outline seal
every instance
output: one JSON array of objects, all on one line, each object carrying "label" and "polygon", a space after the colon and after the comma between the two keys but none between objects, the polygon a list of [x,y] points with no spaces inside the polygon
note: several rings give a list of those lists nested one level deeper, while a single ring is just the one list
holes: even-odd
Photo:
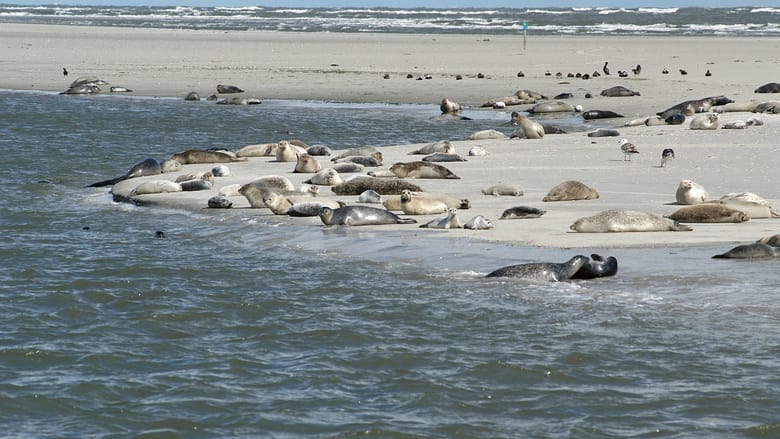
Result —
[{"label": "seal", "polygon": [[720,106],[735,102],[727,97],[720,95],[722,96],[713,96],[695,100],[688,100],[675,105],[661,112],[655,113],[663,119],[665,119],[677,113],[682,113],[686,116],[692,116],[696,113],[701,113],[709,111],[714,106]]},{"label": "seal", "polygon": [[[444,203],[449,208],[455,208],[465,210],[471,208],[469,199],[459,198],[444,194],[437,194],[410,190],[412,196],[440,202]],[[387,210],[396,211],[402,211],[401,202],[401,196],[393,196],[391,195],[381,202]]]},{"label": "seal", "polygon": [[589,257],[582,255],[577,255],[563,263],[531,263],[512,265],[500,268],[488,274],[486,277],[515,277],[538,281],[546,281],[557,282],[569,280],[580,268],[589,262]]},{"label": "seal", "polygon": [[577,232],[586,233],[629,232],[672,231],[689,231],[694,230],[690,227],[679,223],[673,220],[655,214],[637,211],[625,210],[606,210],[594,215],[580,218],[571,225],[570,229]]},{"label": "seal", "polygon": [[218,84],[216,87],[217,93],[226,94],[236,93],[240,93],[244,91],[240,88],[236,86],[232,85],[226,85]]},{"label": "seal", "polygon": [[127,179],[151,175],[159,174],[163,172],[160,163],[156,160],[152,158],[147,158],[130,168],[125,174],[111,179],[105,180],[90,184],[88,187],[97,187],[112,186]]},{"label": "seal", "polygon": [[543,138],[545,134],[545,130],[543,126],[539,123],[531,120],[525,116],[519,115],[513,119],[519,126],[522,132],[524,137],[528,139],[539,139]]},{"label": "seal", "polygon": [[183,165],[190,164],[224,163],[227,163],[239,161],[246,161],[246,158],[240,158],[229,152],[225,151],[192,149],[182,152],[174,153],[171,158],[177,161]]},{"label": "seal", "polygon": [[356,173],[364,171],[364,166],[358,163],[350,162],[341,162],[339,163],[335,163],[330,167],[335,170],[340,174],[345,173]]},{"label": "seal", "polygon": [[417,196],[414,196],[410,190],[403,190],[400,196],[401,211],[408,215],[421,215],[436,214],[446,212],[449,207],[446,203],[440,200]]},{"label": "seal", "polygon": [[700,115],[693,118],[690,123],[689,128],[692,130],[714,130],[718,128],[719,123],[719,117],[718,113],[708,113],[705,115]]},{"label": "seal", "polygon": [[634,144],[629,142],[628,139],[624,138],[619,141],[620,148],[624,155],[624,161],[630,161],[633,154],[640,154],[637,148]]},{"label": "seal", "polygon": [[443,217],[437,218],[432,220],[427,223],[420,225],[421,228],[448,229],[461,228],[463,227],[457,215],[457,208],[450,208],[446,210],[447,215]]},{"label": "seal", "polygon": [[715,255],[711,258],[720,259],[763,259],[780,257],[780,249],[761,242],[739,245],[722,254]]},{"label": "seal", "polygon": [[467,140],[495,140],[506,139],[507,137],[506,135],[496,130],[490,129],[486,130],[483,130],[475,132],[467,136]]},{"label": "seal", "polygon": [[587,137],[615,137],[620,136],[620,132],[614,129],[609,129],[599,128],[599,129],[587,133]]},{"label": "seal", "polygon": [[367,190],[359,194],[358,202],[363,203],[379,204],[382,203],[382,196],[375,191],[371,190]]},{"label": "seal", "polygon": [[416,161],[414,162],[406,162],[408,163],[398,162],[391,166],[389,170],[399,178],[422,178],[445,179],[461,179],[447,168],[438,164],[420,161]]},{"label": "seal", "polygon": [[332,160],[335,164],[344,163],[352,163],[367,167],[377,167],[382,165],[382,161],[370,156],[350,156]]},{"label": "seal", "polygon": [[774,234],[776,235],[767,236],[760,239],[756,242],[764,243],[774,247],[780,247],[780,234]]},{"label": "seal", "polygon": [[451,162],[466,161],[468,160],[458,154],[450,153],[433,153],[422,158],[422,161],[429,162]]},{"label": "seal", "polygon": [[324,145],[313,145],[306,148],[306,153],[312,156],[329,156],[333,153],[330,148]]},{"label": "seal", "polygon": [[378,161],[381,162],[383,159],[382,153],[376,148],[372,146],[367,146],[365,147],[361,147],[348,149],[344,151],[339,154],[332,157],[331,161],[335,162],[336,161],[343,158],[353,156],[363,156],[372,157]]},{"label": "seal", "polygon": [[388,210],[367,206],[347,206],[335,209],[325,206],[320,209],[319,216],[324,225],[330,225],[360,226],[369,225],[400,224],[413,224],[418,222],[410,218],[402,218]]},{"label": "seal", "polygon": [[[567,112],[574,112],[575,108],[573,105],[566,102],[558,101],[553,102],[547,102],[539,103],[528,109],[527,112],[534,114],[544,113]],[[513,116],[513,122],[515,119]]]},{"label": "seal", "polygon": [[210,208],[230,208],[233,204],[231,200],[227,197],[223,195],[216,195],[209,198],[206,205]]},{"label": "seal", "polygon": [[465,229],[476,230],[485,230],[492,229],[493,225],[491,221],[486,218],[482,215],[476,215],[464,224],[463,226]]},{"label": "seal", "polygon": [[251,184],[259,187],[263,187],[279,189],[285,191],[295,191],[295,187],[293,183],[286,177],[279,175],[268,175],[254,178],[249,184]]},{"label": "seal", "polygon": [[160,164],[162,173],[176,172],[182,169],[183,165],[179,162],[173,159],[166,159]]},{"label": "seal", "polygon": [[422,188],[414,184],[398,178],[379,178],[364,176],[357,176],[339,184],[332,186],[331,189],[336,195],[358,195],[363,192],[370,189],[382,195],[400,195],[401,191],[405,189],[422,192]]},{"label": "seal", "polygon": [[282,141],[278,143],[275,155],[275,160],[278,162],[298,162],[298,155],[303,151],[299,151],[298,148],[286,141]]},{"label": "seal", "polygon": [[742,211],[728,207],[724,205],[711,203],[702,203],[694,205],[682,207],[666,217],[676,221],[696,223],[739,223],[748,221],[750,217]]},{"label": "seal", "polygon": [[228,167],[225,165],[218,165],[213,167],[210,171],[213,177],[226,177],[230,175],[230,171]]},{"label": "seal", "polygon": [[201,100],[200,96],[197,92],[193,91],[192,91],[185,95],[184,100],[187,101],[199,101]]},{"label": "seal", "polygon": [[476,145],[476,146],[471,147],[468,152],[469,157],[470,156],[483,156],[487,155],[487,149],[480,145]]},{"label": "seal", "polygon": [[664,167],[668,164],[670,168],[672,162],[675,157],[674,150],[671,148],[665,148],[662,152],[662,160],[660,166],[660,167]]},{"label": "seal", "polygon": [[283,195],[269,190],[263,193],[263,201],[266,206],[276,215],[287,215],[289,210],[293,204],[287,197]]},{"label": "seal", "polygon": [[774,218],[780,218],[780,213],[774,211],[770,202],[755,193],[747,192],[741,192],[737,193],[730,193],[723,196],[718,200],[710,202],[727,206],[742,211],[753,219]]},{"label": "seal", "polygon": [[621,118],[625,116],[609,110],[590,110],[582,112],[583,118],[586,120],[602,119],[609,118]]},{"label": "seal", "polygon": [[563,182],[549,190],[547,195],[541,200],[545,202],[560,201],[585,200],[599,199],[599,193],[594,189],[578,181],[573,180],[569,180]]},{"label": "seal", "polygon": [[319,216],[320,209],[326,206],[335,209],[346,206],[346,204],[340,201],[330,200],[318,200],[316,201],[307,201],[294,203],[288,209],[287,214],[292,217],[310,217]]},{"label": "seal", "polygon": [[322,169],[321,165],[317,159],[307,153],[297,155],[296,165],[293,172],[296,173],[316,173]]},{"label": "seal", "polygon": [[455,149],[452,143],[448,140],[442,140],[426,145],[407,154],[410,155],[427,155],[435,153],[445,153],[450,154],[455,152]]},{"label": "seal", "polygon": [[319,185],[332,186],[338,185],[344,183],[338,172],[332,168],[324,168],[317,172],[309,179],[304,181],[304,183],[315,184]]},{"label": "seal", "polygon": [[616,86],[603,90],[600,93],[601,96],[610,97],[621,97],[640,96],[639,92],[634,91],[622,86]]},{"label": "seal", "polygon": [[545,214],[547,211],[527,206],[516,206],[511,208],[504,210],[499,220],[512,219],[521,219],[538,218]]},{"label": "seal", "polygon": [[278,143],[266,143],[262,144],[253,144],[244,146],[239,149],[236,153],[236,157],[275,157],[277,148],[278,148]]},{"label": "seal", "polygon": [[762,102],[756,105],[756,106],[753,110],[754,114],[755,113],[780,114],[780,101],[765,101],[767,102]]},{"label": "seal", "polygon": [[746,122],[742,120],[736,120],[724,124],[722,127],[724,129],[746,129],[748,126]]},{"label": "seal", "polygon": [[500,196],[520,196],[524,195],[523,190],[516,186],[509,184],[503,183],[499,183],[488,187],[481,188],[481,193],[485,195]]},{"label": "seal", "polygon": [[169,180],[152,180],[141,183],[131,191],[130,196],[174,192],[181,192],[182,188],[180,184]]},{"label": "seal", "polygon": [[600,255],[596,254],[590,254],[590,261],[582,266],[570,279],[590,279],[613,276],[617,274],[618,270],[618,262],[616,258],[612,256],[610,256],[605,259]]},{"label": "seal", "polygon": [[708,192],[700,185],[688,179],[685,179],[680,182],[676,191],[675,195],[677,203],[683,205],[695,205],[704,202],[709,196]]},{"label": "seal", "polygon": [[200,172],[184,174],[179,176],[174,180],[178,183],[193,180],[205,180],[213,183],[214,177],[211,171],[204,171]]},{"label": "seal", "polygon": [[768,83],[761,86],[754,90],[754,93],[780,93],[780,83],[774,82],[770,83]]}]

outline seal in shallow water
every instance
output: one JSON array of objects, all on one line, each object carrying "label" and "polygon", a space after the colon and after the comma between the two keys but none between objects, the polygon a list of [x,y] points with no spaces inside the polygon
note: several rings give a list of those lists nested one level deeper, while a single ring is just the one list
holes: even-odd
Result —
[{"label": "seal in shallow water", "polygon": [[503,211],[500,220],[511,219],[521,219],[538,218],[545,214],[547,211],[527,206],[514,206],[516,207],[509,208]]},{"label": "seal in shallow water", "polygon": [[402,224],[413,224],[418,222],[410,218],[402,218],[395,214],[389,211],[369,206],[356,206],[352,205],[334,209],[324,206],[320,209],[319,216],[324,225],[330,225],[360,226],[367,225]]},{"label": "seal in shallow water", "polygon": [[605,259],[600,255],[596,254],[591,254],[591,258],[589,262],[583,265],[570,279],[590,279],[613,276],[617,274],[618,270],[618,263],[616,257],[610,256]]},{"label": "seal in shallow water", "polygon": [[119,182],[127,179],[150,175],[154,175],[162,173],[162,168],[158,161],[152,158],[148,158],[135,165],[123,175],[121,176],[91,184],[87,187],[100,187],[114,185]]},{"label": "seal in shallow water", "polygon": [[525,278],[531,280],[558,282],[568,280],[583,266],[589,262],[589,257],[582,255],[578,255],[563,263],[530,263],[506,266],[489,273],[486,277],[514,277]]},{"label": "seal in shallow water", "polygon": [[545,130],[543,126],[539,123],[528,118],[528,117],[521,115],[517,115],[513,120],[520,128],[523,134],[524,138],[531,139],[539,139],[543,138],[545,134]]},{"label": "seal in shallow water", "polygon": [[659,215],[644,212],[627,210],[606,210],[594,215],[580,218],[571,225],[570,229],[577,232],[586,233],[629,232],[670,231],[689,231],[694,230],[690,227],[679,223],[671,219],[665,218]]},{"label": "seal in shallow water", "polygon": [[739,245],[722,254],[714,255],[713,258],[720,259],[763,259],[780,257],[780,250],[776,247],[771,246],[761,242]]}]

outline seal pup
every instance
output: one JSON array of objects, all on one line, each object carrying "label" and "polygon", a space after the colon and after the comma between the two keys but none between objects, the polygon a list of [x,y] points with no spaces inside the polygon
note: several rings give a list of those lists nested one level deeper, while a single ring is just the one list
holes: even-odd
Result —
[{"label": "seal pup", "polygon": [[770,83],[768,83],[761,86],[754,90],[754,93],[780,93],[780,83],[774,82]]},{"label": "seal pup", "polygon": [[287,191],[295,191],[295,186],[287,177],[279,175],[266,175],[254,179],[248,184]]},{"label": "seal pup", "polygon": [[141,183],[131,191],[130,196],[174,192],[181,192],[182,188],[181,184],[168,180],[152,180]]},{"label": "seal pup", "polygon": [[476,215],[464,224],[462,228],[473,230],[486,230],[491,229],[494,227],[491,221],[482,215]]},{"label": "seal pup", "polygon": [[226,85],[218,84],[216,87],[217,93],[225,94],[236,93],[240,93],[244,91],[240,88],[236,86],[232,85]]},{"label": "seal pup", "polygon": [[443,98],[440,104],[440,109],[441,113],[446,114],[453,114],[457,113],[461,111],[461,105],[446,98]]},{"label": "seal pup", "polygon": [[718,128],[719,114],[717,113],[708,113],[705,115],[700,115],[695,117],[691,120],[689,128],[692,130],[714,130]]},{"label": "seal pup", "polygon": [[540,139],[544,137],[545,131],[543,126],[539,123],[531,120],[526,116],[518,115],[514,120],[519,126],[525,138],[530,139]]},{"label": "seal pup", "polygon": [[358,202],[363,203],[369,203],[378,204],[382,203],[382,198],[380,194],[373,190],[370,189],[363,192],[359,195]]},{"label": "seal pup", "polygon": [[721,204],[705,203],[701,203],[695,205],[682,207],[665,217],[678,221],[697,223],[739,223],[748,221],[750,217],[742,211]]},{"label": "seal pup", "polygon": [[423,178],[446,179],[461,179],[447,168],[438,164],[420,161],[416,161],[414,162],[398,162],[391,166],[389,170],[399,178]]},{"label": "seal pup", "polygon": [[609,110],[590,110],[582,112],[583,119],[588,120],[600,119],[611,118],[621,118],[625,116]]},{"label": "seal pup", "polygon": [[628,141],[628,139],[624,138],[619,141],[620,148],[624,155],[624,161],[631,161],[631,156],[634,154],[638,154],[639,152],[636,146]]},{"label": "seal pup", "polygon": [[454,153],[455,151],[454,145],[448,140],[442,140],[426,145],[407,154],[411,155],[427,155],[435,153]]},{"label": "seal pup", "polygon": [[612,129],[608,129],[600,128],[599,129],[587,133],[588,138],[589,137],[615,137],[620,136],[620,133],[616,130]]},{"label": "seal pup", "polygon": [[345,173],[357,173],[363,171],[365,167],[359,163],[349,162],[339,162],[341,163],[336,163],[329,167],[335,170],[340,174]]},{"label": "seal pup", "polygon": [[317,159],[307,153],[298,154],[296,163],[293,173],[316,173],[322,169],[321,165]]},{"label": "seal pup", "polygon": [[401,211],[408,215],[421,215],[436,214],[446,212],[449,207],[445,202],[441,200],[418,196],[414,196],[410,190],[403,190],[400,196]]},{"label": "seal pup", "polygon": [[590,279],[613,276],[617,274],[618,270],[618,262],[616,258],[612,256],[607,257],[606,259],[597,254],[590,254],[590,261],[582,266],[570,279]]},{"label": "seal pup", "polygon": [[357,156],[363,156],[372,157],[380,162],[384,160],[381,152],[376,147],[370,146],[365,147],[361,147],[348,149],[332,157],[330,160],[334,162],[338,160],[346,157]]},{"label": "seal pup", "polygon": [[541,200],[545,202],[561,201],[584,200],[599,199],[599,194],[596,189],[591,188],[581,182],[573,180],[569,180],[563,182],[549,190],[547,195]]},{"label": "seal pup", "polygon": [[210,208],[232,208],[233,202],[229,198],[223,195],[219,194],[209,198],[207,201],[207,206]]},{"label": "seal pup", "polygon": [[667,231],[689,231],[694,230],[690,227],[679,223],[677,221],[654,214],[645,212],[628,210],[606,210],[594,215],[580,218],[571,225],[569,229],[582,233],[634,232]]},{"label": "seal pup", "polygon": [[402,218],[395,214],[386,210],[368,206],[347,206],[335,209],[325,206],[320,209],[319,216],[324,225],[330,225],[360,226],[369,225],[398,224],[413,224],[418,222],[411,218]]},{"label": "seal pup", "polygon": [[293,145],[286,141],[282,141],[278,143],[278,145],[275,154],[275,161],[280,162],[298,162],[298,156],[300,152]]},{"label": "seal pup", "polygon": [[496,130],[490,129],[486,129],[488,130],[483,130],[475,132],[467,136],[466,140],[493,140],[506,139],[507,137],[506,135]]},{"label": "seal pup", "polygon": [[512,265],[500,268],[488,274],[486,277],[512,277],[525,278],[530,280],[558,282],[569,280],[581,267],[589,262],[589,257],[582,255],[577,255],[563,263],[531,263]]},{"label": "seal pup", "polygon": [[160,164],[162,173],[176,172],[182,169],[183,165],[179,162],[173,159],[166,159]]},{"label": "seal pup", "polygon": [[680,182],[676,191],[675,196],[677,203],[683,205],[695,205],[704,202],[709,196],[708,192],[700,185],[688,179],[685,179]]},{"label": "seal pup", "polygon": [[278,146],[278,143],[264,143],[262,144],[253,144],[244,146],[240,148],[236,153],[236,157],[275,157]]},{"label": "seal pup", "polygon": [[447,215],[443,217],[437,218],[432,220],[427,223],[418,226],[422,228],[447,229],[463,228],[463,227],[457,215],[457,208],[450,208],[446,210]]},{"label": "seal pup", "polygon": [[429,162],[461,162],[468,160],[458,154],[448,153],[433,153],[422,158],[422,161]]},{"label": "seal pup", "polygon": [[547,211],[527,206],[516,206],[511,208],[504,210],[499,220],[514,219],[523,219],[538,218],[545,214]]},{"label": "seal pup", "polygon": [[332,168],[324,168],[317,172],[309,179],[304,181],[304,183],[314,184],[328,186],[333,186],[338,185],[343,183],[342,178],[336,170]]},{"label": "seal pup", "polygon": [[523,190],[518,187],[510,184],[502,183],[498,183],[498,184],[487,187],[481,189],[482,194],[486,195],[499,196],[524,196]]},{"label": "seal pup", "polygon": [[780,249],[761,242],[754,243],[739,245],[722,254],[715,255],[711,258],[720,259],[763,259],[780,257]]},{"label": "seal pup", "polygon": [[718,201],[709,201],[709,203],[716,203],[730,207],[744,212],[752,218],[780,218],[780,214],[772,209],[772,205],[769,201],[754,193],[748,192],[740,192],[738,193],[730,193],[723,196]]},{"label": "seal pup", "polygon": [[152,158],[147,158],[131,167],[125,174],[111,179],[101,181],[88,185],[88,187],[97,187],[112,186],[124,180],[144,176],[160,174],[163,172],[160,163],[156,160]]},{"label": "seal pup", "polygon": [[661,158],[662,158],[661,162],[660,167],[664,167],[668,164],[671,168],[671,164],[675,157],[674,150],[671,148],[666,148],[662,151]]},{"label": "seal pup", "polygon": [[292,203],[287,197],[283,195],[269,190],[264,192],[262,196],[263,203],[276,215],[287,215]]},{"label": "seal pup", "polygon": [[331,186],[331,191],[338,195],[358,195],[363,192],[370,189],[382,195],[399,195],[405,189],[412,191],[422,192],[422,187],[398,178],[378,178],[366,176],[357,176],[339,184]]},{"label": "seal pup", "polygon": [[475,145],[469,149],[468,154],[470,156],[483,156],[487,155],[487,149],[480,145]]}]

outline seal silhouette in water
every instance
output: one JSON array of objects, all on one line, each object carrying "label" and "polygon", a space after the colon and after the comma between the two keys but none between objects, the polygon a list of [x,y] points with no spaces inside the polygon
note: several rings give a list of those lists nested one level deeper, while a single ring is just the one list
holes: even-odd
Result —
[{"label": "seal silhouette in water", "polygon": [[160,174],[162,170],[161,166],[157,160],[150,158],[148,158],[135,165],[123,175],[121,176],[91,184],[87,187],[96,187],[111,186],[124,180],[137,177]]}]

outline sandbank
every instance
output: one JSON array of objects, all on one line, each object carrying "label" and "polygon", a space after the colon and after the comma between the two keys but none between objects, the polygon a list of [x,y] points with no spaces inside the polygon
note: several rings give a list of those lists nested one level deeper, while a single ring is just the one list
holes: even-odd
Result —
[{"label": "sandbank", "polygon": [[[380,229],[409,231],[427,236],[465,237],[525,245],[565,248],[709,245],[748,242],[780,231],[780,219],[754,219],[742,224],[692,224],[693,232],[575,233],[568,228],[576,219],[608,209],[632,209],[667,215],[676,209],[674,194],[680,180],[691,179],[704,186],[714,198],[732,192],[753,191],[780,207],[780,144],[780,115],[724,112],[720,124],[757,116],[765,124],[743,130],[695,131],[684,125],[623,127],[625,121],[651,115],[686,100],[724,94],[736,102],[778,100],[772,95],[754,95],[753,90],[764,83],[780,81],[780,39],[729,37],[541,37],[530,35],[524,50],[521,36],[272,33],[268,32],[229,32],[4,24],[0,31],[1,89],[62,91],[75,76],[94,75],[115,85],[131,88],[135,95],[181,97],[193,90],[204,96],[214,93],[216,84],[236,84],[245,90],[242,96],[263,99],[305,99],[354,102],[417,103],[436,105],[445,97],[472,107],[526,88],[550,96],[569,91],[576,96],[567,101],[591,109],[613,110],[626,116],[611,124],[640,148],[640,153],[627,163],[618,149],[618,137],[590,138],[582,132],[546,136],[539,140],[518,139],[470,141],[451,138],[461,156],[474,144],[483,145],[490,154],[456,163],[445,163],[461,180],[414,179],[425,190],[470,199],[473,208],[459,212],[462,222],[480,213],[493,221],[495,228],[487,231],[451,230],[424,230],[412,225],[375,226]],[[214,190],[141,196],[135,201],[199,211],[231,219],[250,215],[307,226],[322,226],[318,218],[280,218],[266,209],[250,209],[244,197],[235,197],[233,209],[206,209],[206,201],[225,185],[243,183],[263,174],[282,174],[299,184],[311,175],[291,173],[295,163],[279,163],[267,157],[229,164],[232,176],[217,179]],[[542,198],[550,188],[565,180],[579,180],[599,190],[599,200],[542,203]],[[178,174],[210,169],[212,165],[187,165],[181,172],[125,181],[113,187],[113,192],[125,198],[143,179],[175,179]],[[541,219],[497,220],[503,210],[520,204],[548,210]],[[483,196],[480,189],[498,182],[514,183],[525,191],[522,197]],[[406,154],[420,145],[382,146],[386,164],[420,159]],[[640,92],[640,96],[612,98],[599,96],[600,91],[619,84]],[[614,75],[585,80],[564,77],[569,73],[592,73],[599,70],[607,60]],[[670,167],[659,167],[661,150],[672,147],[678,156]],[[629,69],[641,63],[642,73],[619,79],[614,72]],[[357,197],[334,195],[324,186],[321,194],[355,204]],[[406,74],[432,76],[427,80],[406,79]],[[440,215],[415,217],[420,224]],[[283,139],[257,139],[257,143],[276,142]],[[71,72],[67,79],[60,73],[64,66]],[[521,112],[531,105],[517,106]]]}]

